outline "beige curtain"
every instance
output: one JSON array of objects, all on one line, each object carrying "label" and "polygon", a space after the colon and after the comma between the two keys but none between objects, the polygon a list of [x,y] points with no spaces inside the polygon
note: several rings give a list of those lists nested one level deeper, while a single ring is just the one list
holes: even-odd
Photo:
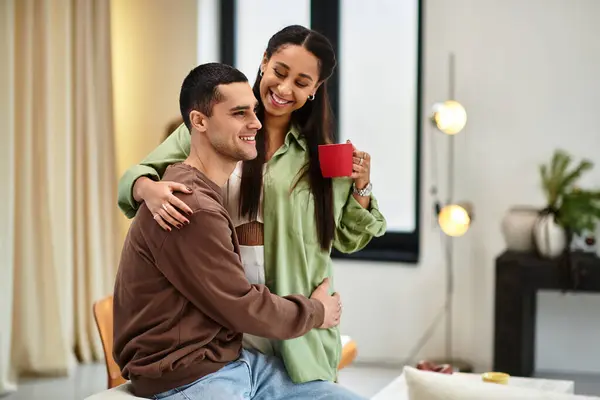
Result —
[{"label": "beige curtain", "polygon": [[0,144],[0,196],[3,205],[0,209],[0,394],[14,390],[14,380],[11,374],[10,363],[12,306],[14,265],[13,258],[14,242],[13,238],[14,220],[14,194],[15,190],[14,169],[14,107],[13,103],[14,93],[14,66],[12,62],[14,58],[14,0],[9,1],[0,1]]},{"label": "beige curtain", "polygon": [[[92,303],[111,292],[118,259],[115,155],[113,133],[110,42],[110,2],[105,0],[2,0],[2,18],[13,22],[2,26],[8,38],[3,45],[11,50],[3,68],[13,72],[13,79],[8,79],[8,95],[2,89],[3,102],[8,102],[7,122],[2,121],[3,143],[14,143],[14,152],[2,148],[2,189],[9,206],[1,210],[0,221],[15,228],[2,236],[9,251],[2,251],[0,260],[13,284],[1,282],[9,288],[0,292],[2,335],[0,339],[0,393],[11,389],[11,372],[65,375],[78,361],[87,362],[102,358],[102,349],[92,316]],[[11,320],[4,312],[11,300],[12,289],[12,333],[3,322]],[[7,80],[4,72],[0,79]]]}]

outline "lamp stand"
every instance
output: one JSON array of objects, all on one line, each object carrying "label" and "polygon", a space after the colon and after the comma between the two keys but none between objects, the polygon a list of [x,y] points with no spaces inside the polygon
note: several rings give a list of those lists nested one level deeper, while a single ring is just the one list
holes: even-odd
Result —
[{"label": "lamp stand", "polygon": [[[453,324],[454,267],[453,238],[449,235],[443,234],[442,238],[444,259],[446,270],[445,303],[438,312],[431,324],[418,341],[410,353],[404,364],[409,365],[413,363],[414,359],[433,335],[444,317],[445,319],[445,358],[436,360],[424,361],[417,366],[426,369],[432,368],[443,371],[449,368],[437,368],[444,364],[449,364],[455,372],[472,372],[473,368],[471,364],[462,360],[453,358],[452,340]],[[464,126],[465,119],[462,126],[458,127],[454,132],[445,131],[448,137],[447,172],[448,192],[447,205],[453,205],[454,189],[455,145],[454,134],[459,132]],[[449,53],[449,100],[453,101],[455,97],[454,53]],[[431,193],[436,199],[434,203],[435,212],[438,217],[438,224],[442,207],[437,198],[437,176],[434,176]],[[435,123],[437,116],[433,115],[431,122]],[[437,171],[435,165],[432,169],[434,175]],[[435,156],[432,157],[432,165],[435,160]],[[469,205],[465,204],[466,208],[471,209]]]},{"label": "lamp stand", "polygon": [[[454,245],[453,238],[444,234],[442,239],[444,246],[444,256],[446,267],[445,315],[445,359],[433,361],[437,364],[449,364],[453,367],[454,371],[461,372],[472,372],[473,368],[471,364],[463,360],[453,359],[453,307],[454,285]],[[448,196],[446,204],[453,204],[454,196],[455,154],[455,135],[446,135],[448,139],[447,168]],[[449,53],[449,100],[455,100],[455,62],[454,53]]]},{"label": "lamp stand", "polygon": [[444,255],[446,267],[446,281],[445,304],[445,358],[432,360],[436,365],[449,364],[455,372],[473,372],[473,366],[464,360],[453,358],[453,307],[454,285],[454,249],[452,237],[444,235],[443,239],[444,245]]}]

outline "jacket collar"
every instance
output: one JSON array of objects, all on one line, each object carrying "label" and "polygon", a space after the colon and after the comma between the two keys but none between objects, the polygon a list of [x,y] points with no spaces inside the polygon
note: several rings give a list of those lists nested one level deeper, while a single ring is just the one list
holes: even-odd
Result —
[{"label": "jacket collar", "polygon": [[300,130],[297,125],[293,124],[292,124],[289,131],[288,132],[285,139],[285,142],[289,147],[291,138],[293,138],[300,146],[304,151],[307,151],[307,145],[305,137],[301,134]]}]

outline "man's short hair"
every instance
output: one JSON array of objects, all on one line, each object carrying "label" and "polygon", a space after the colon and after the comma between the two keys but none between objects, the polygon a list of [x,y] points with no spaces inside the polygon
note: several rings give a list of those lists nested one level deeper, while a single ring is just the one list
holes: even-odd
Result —
[{"label": "man's short hair", "polygon": [[242,72],[235,68],[225,64],[219,63],[207,63],[198,66],[191,71],[184,80],[180,92],[180,109],[183,120],[189,130],[192,130],[189,115],[192,110],[198,111],[209,117],[212,115],[212,109],[215,104],[223,100],[221,93],[217,90],[219,85],[223,85],[240,82],[248,82],[247,78]]}]

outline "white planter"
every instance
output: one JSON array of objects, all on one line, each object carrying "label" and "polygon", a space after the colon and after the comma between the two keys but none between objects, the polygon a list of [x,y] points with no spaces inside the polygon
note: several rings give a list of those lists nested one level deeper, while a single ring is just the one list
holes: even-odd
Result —
[{"label": "white planter", "polygon": [[534,227],[539,216],[539,210],[533,207],[521,206],[515,206],[508,210],[503,219],[501,225],[501,230],[506,246],[506,250],[521,252],[531,252],[535,250],[535,246],[533,233]]},{"label": "white planter", "polygon": [[536,222],[534,228],[534,238],[536,247],[540,255],[547,258],[555,258],[562,254],[567,244],[567,236],[565,230],[554,221],[554,214],[548,214],[546,215],[541,215]]}]

